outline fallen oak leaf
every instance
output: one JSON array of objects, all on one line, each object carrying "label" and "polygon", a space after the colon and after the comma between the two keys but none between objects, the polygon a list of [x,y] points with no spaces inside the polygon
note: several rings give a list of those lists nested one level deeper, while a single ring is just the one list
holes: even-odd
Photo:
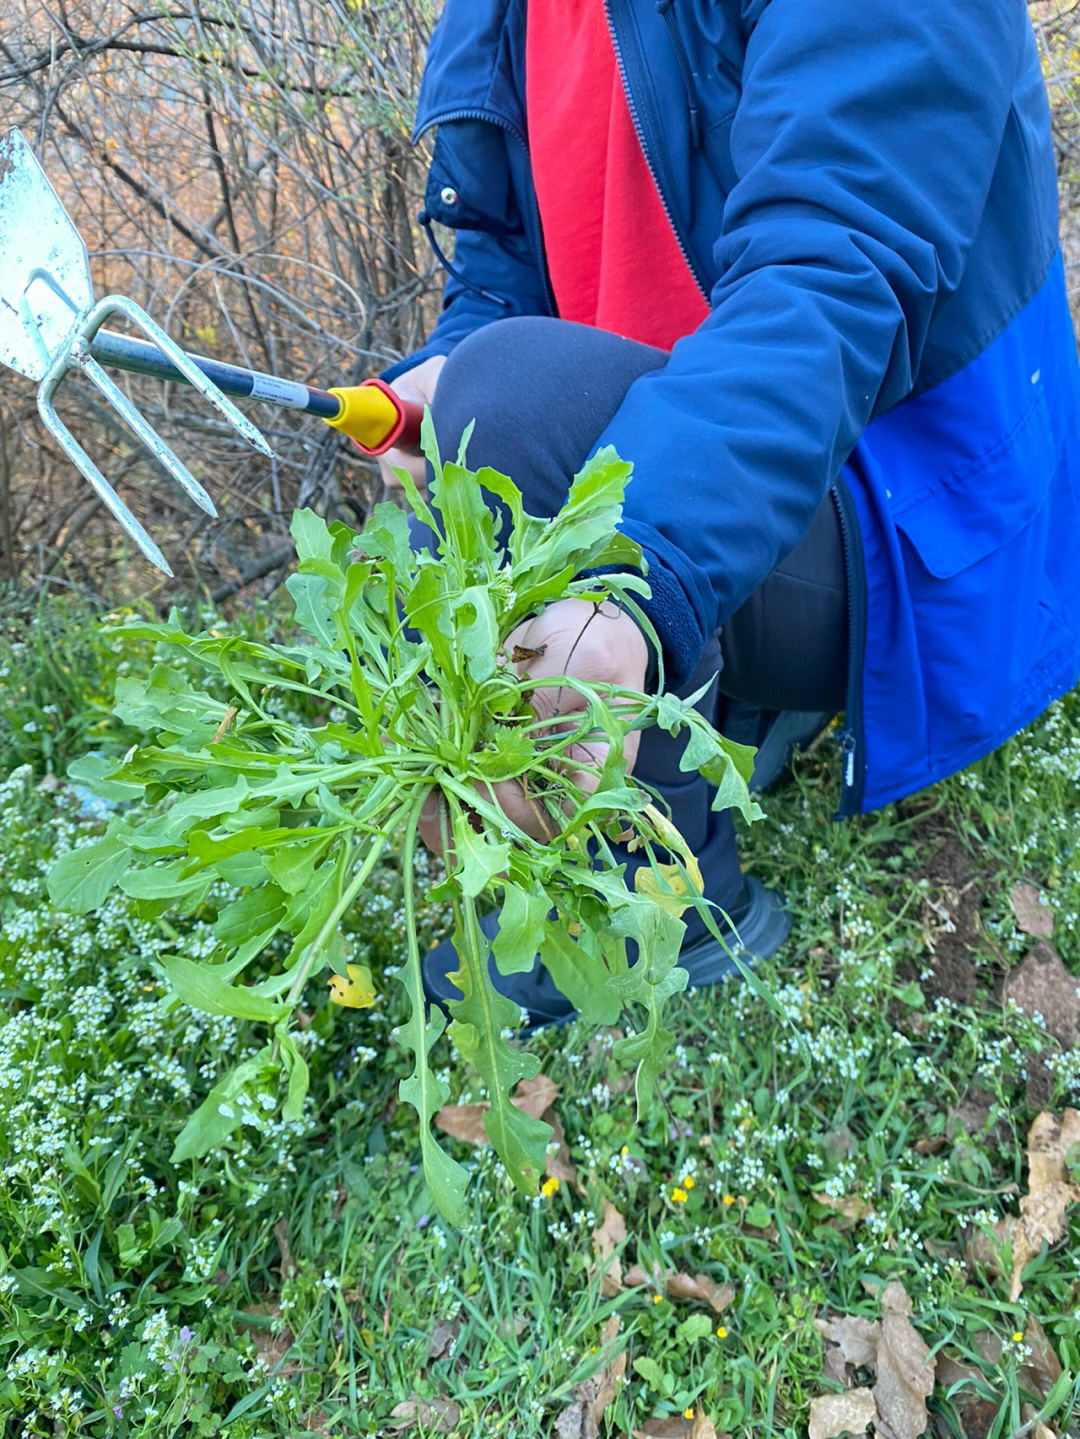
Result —
[{"label": "fallen oak leaf", "polygon": [[860,1197],[853,1195],[837,1197],[821,1192],[814,1192],[811,1197],[818,1203],[836,1213],[846,1223],[834,1226],[843,1229],[849,1228],[853,1224],[869,1217],[874,1213],[872,1206]]},{"label": "fallen oak leaf", "polygon": [[[434,1115],[434,1125],[452,1137],[478,1147],[489,1144],[490,1140],[483,1122],[483,1117],[490,1107],[487,1101],[442,1106]],[[545,1076],[539,1075],[532,1079],[520,1081],[510,1101],[517,1108],[534,1118],[540,1118],[558,1095],[559,1086]]]},{"label": "fallen oak leaf", "polygon": [[833,1439],[845,1433],[859,1435],[864,1434],[868,1424],[877,1420],[877,1406],[873,1395],[869,1389],[859,1388],[839,1394],[827,1394],[818,1396],[811,1400],[808,1433],[810,1439]]},{"label": "fallen oak leaf", "polygon": [[421,1428],[443,1434],[450,1434],[459,1426],[461,1415],[461,1409],[454,1401],[438,1396],[430,1400],[425,1400],[415,1395],[396,1405],[389,1417],[397,1422],[390,1426],[400,1433]]},{"label": "fallen oak leaf", "polygon": [[436,1323],[429,1338],[427,1351],[429,1359],[436,1360],[444,1358],[448,1356],[461,1330],[461,1322],[458,1318],[450,1321],[441,1320]]},{"label": "fallen oak leaf", "polygon": [[623,1287],[621,1262],[617,1252],[627,1237],[625,1220],[613,1203],[605,1201],[602,1222],[592,1234],[593,1249],[604,1269],[601,1278],[601,1295],[610,1298],[618,1294]]},{"label": "fallen oak leaf", "polygon": [[1026,1319],[1023,1344],[1027,1352],[1020,1376],[1029,1382],[1027,1386],[1045,1400],[1063,1372],[1061,1363],[1040,1322],[1032,1313]]},{"label": "fallen oak leaf", "polygon": [[1013,886],[1010,897],[1017,924],[1022,932],[1041,938],[1048,938],[1053,934],[1055,916],[1053,910],[1044,904],[1036,887],[1026,882]]},{"label": "fallen oak leaf", "polygon": [[657,1264],[649,1274],[641,1265],[635,1264],[627,1271],[622,1281],[624,1289],[649,1285],[658,1293],[664,1293],[667,1298],[697,1301],[707,1304],[718,1314],[723,1313],[735,1300],[735,1287],[729,1283],[718,1284],[706,1274],[699,1273],[692,1276],[682,1272],[662,1268]]},{"label": "fallen oak leaf", "polygon": [[1021,1198],[1019,1220],[1006,1220],[1012,1244],[1012,1269],[1010,1281],[1010,1301],[1015,1302],[1022,1290],[1022,1273],[1028,1262],[1039,1254],[1044,1241],[1050,1248],[1066,1237],[1066,1216],[1068,1209],[1080,1200],[1080,1185],[1068,1182],[1067,1155],[1074,1144],[1080,1142],[1080,1112],[1067,1107],[1060,1119],[1046,1111],[1041,1112],[1032,1123],[1028,1138],[1029,1194]]},{"label": "fallen oak leaf", "polygon": [[707,1304],[718,1314],[723,1313],[735,1300],[735,1287],[727,1282],[719,1285],[707,1275],[699,1273],[692,1276],[682,1273],[676,1273],[667,1280],[666,1290],[668,1298],[700,1301]]},{"label": "fallen oak leaf", "polygon": [[834,1346],[843,1365],[858,1368],[875,1366],[881,1331],[880,1323],[860,1316],[835,1316],[815,1319],[815,1326],[829,1346]]},{"label": "fallen oak leaf", "polygon": [[698,1405],[692,1418],[680,1417],[655,1418],[647,1421],[641,1426],[633,1430],[633,1439],[731,1439],[731,1435],[718,1433],[712,1420],[707,1416],[702,1408]]},{"label": "fallen oak leaf", "polygon": [[1080,1111],[1066,1107],[1060,1119],[1044,1110],[1032,1123],[1028,1138],[1029,1190],[1033,1192],[1046,1188],[1051,1182],[1068,1180],[1067,1156],[1074,1144],[1080,1144]]},{"label": "fallen oak leaf", "polygon": [[1080,1200],[1080,1186],[1054,1181],[1041,1190],[1023,1197],[1020,1201],[1020,1221],[1013,1221],[1012,1238],[1013,1263],[1010,1284],[1010,1302],[1016,1302],[1021,1292],[1023,1270],[1031,1260],[1040,1254],[1044,1241],[1050,1249],[1065,1238],[1067,1230],[1066,1217],[1067,1211]]},{"label": "fallen oak leaf", "polygon": [[877,1379],[872,1392],[879,1413],[874,1427],[880,1439],[916,1439],[925,1433],[929,1423],[926,1401],[934,1386],[934,1367],[928,1347],[911,1324],[912,1303],[900,1281],[891,1281],[882,1295],[882,1317],[875,1364]]}]

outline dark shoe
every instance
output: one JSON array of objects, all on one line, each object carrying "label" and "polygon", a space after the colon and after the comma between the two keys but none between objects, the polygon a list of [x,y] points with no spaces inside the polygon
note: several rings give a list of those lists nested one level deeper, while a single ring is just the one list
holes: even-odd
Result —
[{"label": "dark shoe", "polygon": [[[748,967],[760,960],[771,957],[790,933],[792,920],[779,895],[751,876],[746,876],[746,885],[750,892],[750,901],[746,913],[732,932],[727,950],[709,933],[683,947],[679,961],[689,974],[688,988],[693,989],[714,984],[738,971],[729,949]],[[726,927],[720,924],[722,934]]]},{"label": "dark shoe", "polygon": [[[772,955],[790,932],[791,918],[779,895],[749,875],[746,879],[749,901],[731,936],[730,947],[747,966]],[[538,958],[531,971],[507,976],[500,973],[491,959],[488,972],[497,991],[521,1006],[528,1016],[519,1034],[524,1038],[546,1027],[566,1024],[577,1012],[557,988]],[[683,948],[679,963],[689,971],[689,989],[710,985],[738,971],[730,955],[713,936],[708,934]],[[447,939],[430,951],[422,960],[422,976],[427,1000],[444,1008],[448,1001],[460,999],[462,994],[447,976],[457,970],[459,962],[451,940]],[[481,917],[480,927],[490,941],[498,930],[498,916],[493,913]]]},{"label": "dark shoe", "polygon": [[740,743],[752,745],[758,748],[749,785],[751,791],[759,793],[767,792],[781,782],[788,773],[795,752],[811,744],[826,728],[835,716],[831,713],[762,710],[737,701],[731,704],[723,727],[724,734]]}]

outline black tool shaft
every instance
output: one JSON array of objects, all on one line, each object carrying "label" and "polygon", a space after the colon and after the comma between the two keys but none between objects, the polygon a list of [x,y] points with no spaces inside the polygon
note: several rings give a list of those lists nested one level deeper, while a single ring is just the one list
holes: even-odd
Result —
[{"label": "black tool shaft", "polygon": [[[299,383],[192,354],[190,358],[200,371],[226,395],[239,398],[249,398],[278,407],[302,411],[327,420],[336,419],[341,412],[341,401],[337,396]],[[101,329],[92,341],[91,354],[101,365],[134,373],[186,384],[185,377],[152,343]]]}]

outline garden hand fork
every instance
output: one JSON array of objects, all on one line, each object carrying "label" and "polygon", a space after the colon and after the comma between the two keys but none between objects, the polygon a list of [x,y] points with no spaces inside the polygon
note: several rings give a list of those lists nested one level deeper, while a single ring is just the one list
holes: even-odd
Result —
[{"label": "garden hand fork", "polygon": [[129,298],[111,295],[95,303],[86,246],[20,132],[13,130],[0,140],[0,363],[38,383],[37,406],[41,419],[129,536],[152,563],[169,575],[173,574],[161,550],[55,412],[53,400],[66,372],[77,367],[88,377],[132,431],[202,510],[214,518],[217,511],[210,496],[108,375],[90,350],[106,319],[120,315],[145,334],[179,378],[200,391],[214,408],[257,450],[272,457],[272,449],[256,427],[145,312]]}]

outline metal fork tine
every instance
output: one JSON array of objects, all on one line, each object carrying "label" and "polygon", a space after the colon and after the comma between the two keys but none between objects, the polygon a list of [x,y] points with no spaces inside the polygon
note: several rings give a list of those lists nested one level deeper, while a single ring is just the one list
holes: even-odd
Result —
[{"label": "metal fork tine", "polygon": [[190,358],[145,311],[128,298],[121,296],[111,296],[99,303],[122,313],[148,336],[186,378],[252,446],[269,458],[275,457],[272,448],[255,425],[199,369]]},{"label": "metal fork tine", "polygon": [[43,384],[38,394],[38,410],[43,423],[59,443],[76,468],[81,472],[120,525],[150,562],[170,577],[174,574],[162,551],[100,471],[91,458],[58,417],[52,405],[52,393],[55,386],[49,389]]},{"label": "metal fork tine", "polygon": [[212,518],[217,518],[217,510],[210,496],[188,469],[163,441],[153,428],[106,372],[92,357],[86,347],[73,350],[73,358],[131,429],[197,505]]}]

